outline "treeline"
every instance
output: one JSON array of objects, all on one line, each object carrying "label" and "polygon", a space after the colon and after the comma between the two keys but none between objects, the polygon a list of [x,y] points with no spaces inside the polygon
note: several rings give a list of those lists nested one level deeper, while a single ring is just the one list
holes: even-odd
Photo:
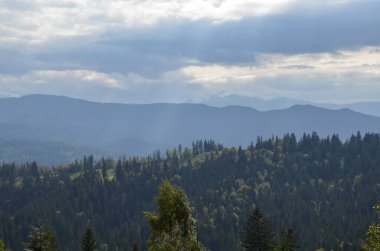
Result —
[{"label": "treeline", "polygon": [[194,216],[197,220],[198,238],[208,249],[221,251],[241,250],[240,234],[253,210],[259,206],[271,220],[272,232],[290,227],[299,237],[300,250],[314,250],[321,248],[328,250],[359,250],[363,243],[368,226],[376,217],[373,206],[380,196],[380,141],[379,134],[354,135],[344,143],[335,135],[322,139],[315,133],[297,139],[292,133],[280,138],[260,139],[246,148],[226,148],[211,141],[196,141],[190,149],[179,147],[163,154],[158,151],[145,158],[104,159],[96,160],[90,156],[68,165],[51,168],[38,166],[35,162],[22,165],[3,163],[0,168],[0,238],[15,251],[22,250],[30,232],[30,227],[42,221],[54,228],[59,250],[80,250],[80,244],[76,241],[90,223],[97,233],[99,250],[131,250],[134,243],[139,243],[141,250],[147,250],[147,241],[152,231],[142,212],[154,210],[158,187],[164,179],[184,188],[191,202]]}]

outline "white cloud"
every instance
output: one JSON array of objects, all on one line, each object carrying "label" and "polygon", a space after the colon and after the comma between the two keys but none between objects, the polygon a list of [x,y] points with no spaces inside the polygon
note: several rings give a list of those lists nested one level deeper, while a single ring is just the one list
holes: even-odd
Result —
[{"label": "white cloud", "polygon": [[0,89],[2,94],[13,95],[13,96],[24,95],[32,93],[39,93],[52,94],[69,95],[87,91],[92,92],[95,90],[107,90],[108,92],[114,90],[123,90],[127,88],[123,84],[125,78],[119,75],[113,75],[94,71],[84,70],[66,70],[62,71],[52,70],[44,70],[42,71],[35,71],[20,75],[0,75]]},{"label": "white cloud", "polygon": [[58,94],[102,101],[127,102],[180,102],[215,93],[254,95],[268,97],[285,96],[319,101],[323,99],[349,100],[379,100],[380,86],[380,47],[367,47],[355,50],[365,45],[378,45],[379,37],[376,32],[378,17],[370,11],[378,5],[372,0],[364,0],[367,4],[356,0],[190,0],[3,0],[0,3],[0,58],[0,95],[21,95],[33,93]]},{"label": "white cloud", "polygon": [[41,71],[36,71],[32,73],[32,78],[34,78],[37,83],[49,81],[53,81],[56,79],[63,79],[67,81],[74,80],[92,84],[103,85],[112,88],[123,88],[123,87],[119,80],[107,74],[99,72],[86,70],[67,70],[63,71],[53,70],[45,70]]},{"label": "white cloud", "polygon": [[216,23],[239,20],[246,17],[264,15],[280,11],[295,0],[190,0],[186,1],[180,0],[165,1],[157,0],[130,0],[126,1],[116,0],[78,0],[74,1],[68,0],[20,0],[15,4],[10,0],[5,0],[0,5],[0,31],[7,36],[2,36],[0,42],[9,42],[20,40],[38,42],[61,36],[67,36],[86,35],[117,27],[134,27],[152,25],[162,20],[173,19],[198,20],[205,19]]},{"label": "white cloud", "polygon": [[260,78],[278,78],[285,75],[316,77],[330,75],[338,79],[343,76],[352,73],[356,73],[370,77],[380,77],[380,51],[379,47],[368,47],[355,51],[339,51],[335,53],[295,54],[296,55],[274,54],[260,54],[256,55],[257,65],[253,66],[229,66],[217,65],[195,66],[186,66],[179,70],[190,79],[189,83],[197,83],[212,87],[214,85],[238,82],[245,83],[250,83]]},{"label": "white cloud", "polygon": [[148,78],[132,72],[124,74],[108,73],[83,69],[71,70],[42,70],[34,71],[21,75],[0,75],[0,95],[23,95],[33,93],[63,95],[97,101],[150,103],[155,102],[182,102],[197,99],[217,93],[230,94],[241,94],[271,98],[281,96],[323,102],[337,102],[341,103],[359,101],[379,101],[380,85],[380,47],[366,47],[359,50],[351,51],[339,51],[335,53],[297,54],[293,55],[277,54],[258,54],[256,65],[238,65],[230,66],[218,64],[204,65],[200,62],[194,61],[188,61],[196,64],[186,66],[173,71],[169,71],[156,78]]},{"label": "white cloud", "polygon": [[[31,94],[61,95],[95,101],[106,102],[137,103],[166,102],[180,102],[189,98],[188,94],[193,94],[198,87],[186,85],[183,81],[171,75],[164,75],[158,79],[149,79],[135,73],[128,73],[124,75],[118,74],[111,74],[95,71],[79,69],[77,70],[44,70],[34,71],[20,75],[12,75],[0,74],[0,96],[19,96]],[[173,81],[179,81],[174,83]]]},{"label": "white cloud", "polygon": [[342,98],[361,99],[365,100],[366,96],[370,99],[378,100],[380,91],[380,47],[367,47],[356,51],[340,51],[333,53],[299,54],[294,55],[274,54],[257,54],[257,64],[253,66],[230,66],[218,65],[188,66],[177,70],[177,74],[183,74],[188,83],[201,85],[212,93],[239,93],[253,95],[260,95],[268,97],[287,96],[298,98],[308,98],[312,100],[322,101],[324,99],[332,101]]},{"label": "white cloud", "polygon": [[189,66],[185,67],[180,70],[184,75],[189,77],[189,83],[193,83],[205,85],[207,87],[213,88],[213,86],[220,84],[226,84],[240,82],[250,82],[256,80],[257,69],[254,67],[231,66],[215,65],[208,65],[206,66]]}]

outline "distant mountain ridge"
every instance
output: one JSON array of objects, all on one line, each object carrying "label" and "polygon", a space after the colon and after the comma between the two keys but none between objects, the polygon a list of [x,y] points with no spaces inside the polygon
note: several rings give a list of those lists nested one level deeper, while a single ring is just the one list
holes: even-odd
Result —
[{"label": "distant mountain ridge", "polygon": [[261,111],[265,111],[281,109],[285,109],[295,105],[307,105],[305,104],[331,109],[341,109],[348,108],[354,111],[366,114],[380,117],[380,102],[361,102],[345,104],[339,104],[319,103],[281,97],[267,100],[262,99],[257,97],[234,95],[221,96],[217,95],[213,95],[203,100],[199,101],[199,103],[203,103],[212,106],[219,107],[223,107],[233,105],[247,106]]},{"label": "distant mountain ridge", "polygon": [[[121,155],[144,155],[149,154],[158,149],[165,150],[179,145],[189,145],[197,139],[211,139],[228,146],[247,145],[259,136],[265,137],[278,136],[288,133],[294,133],[298,135],[315,131],[322,136],[338,133],[344,139],[357,132],[380,132],[380,118],[355,112],[348,109],[338,110],[332,110],[306,105],[297,105],[286,109],[262,112],[248,107],[232,106],[221,108],[198,104],[151,104],[141,105],[98,103],[58,96],[36,95],[31,95],[18,98],[8,98],[0,99],[0,138],[4,139],[46,142],[61,142],[66,145],[85,146],[89,149],[104,149],[104,154]],[[34,152],[35,160],[39,160],[39,154]],[[5,159],[11,161],[14,159]]]},{"label": "distant mountain ridge", "polygon": [[98,158],[102,156],[107,156],[111,154],[104,149],[88,146],[73,144],[62,142],[19,139],[4,139],[0,138],[0,160],[15,162],[17,164],[22,164],[29,162],[37,161],[42,164],[51,166],[64,163],[68,163],[76,159],[82,159],[82,157],[92,155]]}]

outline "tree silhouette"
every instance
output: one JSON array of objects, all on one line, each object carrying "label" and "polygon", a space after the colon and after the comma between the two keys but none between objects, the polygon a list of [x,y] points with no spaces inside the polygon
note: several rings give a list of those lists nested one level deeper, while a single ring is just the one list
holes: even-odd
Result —
[{"label": "tree silhouette", "polygon": [[245,250],[250,251],[264,251],[271,250],[273,242],[273,235],[271,231],[271,225],[268,219],[264,217],[259,208],[257,207],[250,216],[241,234],[240,242],[241,240],[241,245]]},{"label": "tree silhouette", "polygon": [[90,228],[88,227],[83,235],[81,242],[81,246],[83,251],[92,251],[96,250],[96,242],[95,235],[94,231]]}]

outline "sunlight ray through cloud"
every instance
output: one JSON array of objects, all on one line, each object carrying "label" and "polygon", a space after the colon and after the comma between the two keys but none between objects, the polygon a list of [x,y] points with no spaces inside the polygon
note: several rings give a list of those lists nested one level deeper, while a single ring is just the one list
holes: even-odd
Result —
[{"label": "sunlight ray through cloud", "polygon": [[198,20],[205,19],[215,23],[219,23],[229,21],[236,21],[248,17],[265,15],[284,10],[289,3],[294,2],[294,0],[272,0],[268,1],[250,0],[231,0],[211,1],[197,0],[183,1],[179,0],[173,1],[164,1],[150,0],[138,1],[134,0],[126,1],[85,0],[73,1],[55,1],[43,0],[30,2],[19,0],[16,4],[9,0],[5,0],[0,6],[0,18],[1,22],[0,29],[11,29],[14,33],[18,33],[19,39],[24,39],[38,42],[59,36],[69,36],[82,35],[100,32],[113,27],[131,27],[153,25],[160,21],[170,19]]},{"label": "sunlight ray through cloud", "polygon": [[354,89],[367,89],[380,90],[380,51],[378,47],[368,47],[355,51],[339,51],[335,53],[307,54],[292,55],[276,54],[263,54],[257,55],[257,64],[253,66],[236,66],[213,65],[191,66],[185,67],[177,71],[185,76],[189,84],[201,85],[211,92],[240,93],[243,89],[245,94],[269,96],[272,91],[272,97],[276,97],[279,91],[283,93],[291,94],[292,90],[297,90],[298,94],[297,98],[301,98],[307,96],[318,96],[318,92],[322,93],[331,92],[324,97],[331,100],[335,96],[340,96],[341,94]]},{"label": "sunlight ray through cloud", "polygon": [[24,95],[30,93],[56,94],[80,97],[93,100],[104,100],[103,95],[109,101],[146,103],[153,102],[185,102],[216,94],[243,94],[256,96],[306,98],[312,100],[330,99],[341,103],[350,100],[379,100],[380,35],[377,31],[380,24],[380,17],[376,10],[380,8],[380,2],[373,0],[312,0],[308,1],[294,0],[192,0],[188,1],[130,0],[126,1],[116,0],[61,0],[2,0],[0,4],[0,95]]}]

